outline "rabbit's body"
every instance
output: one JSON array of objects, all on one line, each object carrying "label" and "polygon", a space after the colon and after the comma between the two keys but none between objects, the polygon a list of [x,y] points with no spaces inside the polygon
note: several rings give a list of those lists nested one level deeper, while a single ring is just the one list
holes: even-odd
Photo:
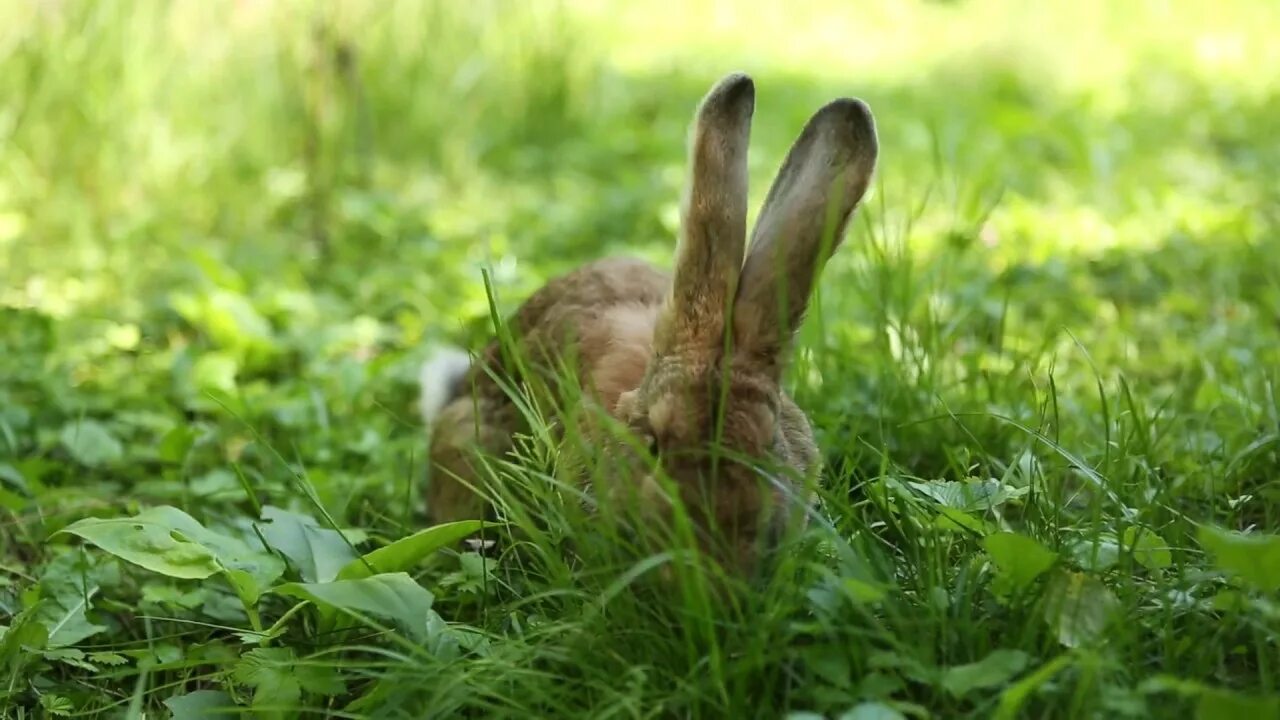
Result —
[{"label": "rabbit's body", "polygon": [[[621,461],[614,489],[628,490],[659,521],[669,520],[672,503],[678,499],[704,535],[713,554],[744,570],[752,565],[763,544],[768,545],[811,497],[806,483],[818,470],[818,454],[807,417],[778,386],[791,339],[803,316],[820,266],[839,243],[848,218],[865,191],[876,159],[875,132],[868,109],[858,100],[837,100],[814,115],[788,156],[766,200],[744,263],[746,224],[746,149],[755,88],[745,76],[730,76],[710,92],[700,108],[692,137],[690,187],[682,209],[681,240],[674,274],[669,275],[637,259],[608,259],[591,263],[547,283],[524,302],[506,324],[529,371],[555,374],[569,361],[589,399],[626,425],[655,452],[659,469]],[[435,522],[481,516],[484,510],[476,454],[502,457],[524,426],[523,414],[497,381],[518,375],[495,338],[430,423],[432,427],[428,511]],[[620,460],[634,460],[632,451],[622,443],[603,440]],[[671,479],[677,498],[668,493],[659,477]]]}]

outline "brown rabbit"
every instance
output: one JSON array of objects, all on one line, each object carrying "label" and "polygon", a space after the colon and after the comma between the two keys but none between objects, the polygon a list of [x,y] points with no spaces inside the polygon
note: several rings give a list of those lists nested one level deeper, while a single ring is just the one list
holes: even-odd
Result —
[{"label": "brown rabbit", "polygon": [[[629,456],[625,447],[649,447],[661,473],[619,471],[614,488],[601,488],[599,479],[593,491],[627,490],[658,520],[670,520],[672,503],[664,487],[673,487],[710,553],[733,569],[747,571],[792,517],[802,516],[820,460],[807,417],[779,387],[783,369],[821,267],[841,241],[848,221],[868,187],[877,160],[878,144],[872,113],[862,101],[835,99],[812,116],[795,142],[767,196],[746,255],[747,156],[755,90],[751,78],[737,73],[720,81],[703,100],[696,114],[689,151],[690,175],[682,207],[674,278],[637,259],[608,259],[591,263],[549,282],[525,301],[506,325],[531,362],[522,367],[548,368],[572,354],[588,397],[632,430],[641,443],[614,443],[619,457]],[[475,491],[484,487],[474,453],[502,456],[525,424],[519,409],[493,378],[516,375],[495,339],[469,370],[462,354],[445,355],[423,367],[423,411],[431,430],[428,512],[433,522],[481,517],[486,504]],[[780,473],[761,469],[766,464],[791,471]]]}]

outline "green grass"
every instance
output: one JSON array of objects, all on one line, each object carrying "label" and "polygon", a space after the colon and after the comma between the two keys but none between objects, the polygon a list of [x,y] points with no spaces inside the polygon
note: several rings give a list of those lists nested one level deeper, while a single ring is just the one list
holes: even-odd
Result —
[{"label": "green grass", "polygon": [[[695,0],[679,13],[604,0],[583,3],[27,2],[0,0],[0,690],[0,717],[198,717],[194,705],[230,701],[276,717],[899,717],[1276,717],[1280,700],[1280,146],[1274,140],[1280,61],[1275,2],[958,2],[808,3],[796,10]],[[728,599],[712,595],[680,546],[638,564],[618,547],[619,535],[552,491],[557,449],[533,438],[522,462],[495,464],[508,486],[499,557],[439,549],[421,525],[424,433],[414,412],[416,368],[434,343],[477,343],[491,331],[483,269],[504,313],[552,273],[619,251],[670,263],[687,125],[699,96],[732,69],[751,71],[759,87],[751,163],[753,207],[807,115],[835,95],[862,96],[875,110],[883,147],[877,185],[825,276],[787,384],[813,420],[826,461],[821,519],[787,551],[777,577]],[[649,582],[662,562],[686,576],[677,594]]]}]

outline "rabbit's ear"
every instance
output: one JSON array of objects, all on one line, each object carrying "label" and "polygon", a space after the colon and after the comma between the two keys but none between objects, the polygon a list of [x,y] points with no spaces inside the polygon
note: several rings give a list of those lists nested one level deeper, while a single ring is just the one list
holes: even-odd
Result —
[{"label": "rabbit's ear", "polygon": [[867,105],[856,99],[838,99],[823,107],[811,118],[792,147],[767,196],[755,228],[734,306],[734,338],[739,348],[780,369],[782,355],[803,318],[821,267],[841,242],[849,217],[869,186],[878,155],[878,143],[873,117]]},{"label": "rabbit's ear", "polygon": [[735,73],[719,81],[703,99],[696,114],[689,146],[689,176],[681,207],[680,235],[671,300],[657,336],[658,350],[675,353],[692,345],[718,344],[723,341],[724,319],[735,294],[745,248],[747,204],[747,155],[755,92],[751,77]]}]

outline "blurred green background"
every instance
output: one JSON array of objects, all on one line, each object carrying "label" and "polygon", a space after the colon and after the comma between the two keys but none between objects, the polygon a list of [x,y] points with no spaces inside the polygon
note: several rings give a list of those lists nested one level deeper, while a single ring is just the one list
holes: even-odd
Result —
[{"label": "blurred green background", "polygon": [[[727,71],[751,72],[758,92],[750,167],[754,208],[809,113],[836,95],[863,97],[876,114],[882,147],[877,183],[827,273],[788,383],[814,419],[837,488],[893,476],[952,481],[1032,471],[1060,478],[1054,511],[1035,511],[1029,532],[1055,548],[1137,523],[1158,530],[1181,564],[1205,560],[1193,539],[1197,522],[1276,531],[1279,410],[1274,389],[1280,358],[1280,42],[1280,4],[1270,0],[987,0],[781,3],[692,0],[669,6],[601,0],[576,2],[8,1],[0,2],[0,546],[0,622],[62,557],[45,546],[49,533],[78,518],[173,503],[213,522],[252,513],[245,483],[266,502],[304,507],[291,473],[304,467],[318,499],[339,521],[394,539],[419,524],[422,432],[413,410],[417,366],[433,343],[476,343],[489,328],[481,269],[489,269],[504,311],[555,272],[608,253],[631,253],[668,265],[674,244],[687,126],[700,95]],[[1250,690],[1274,691],[1276,611],[1242,610],[1230,628],[1150,598],[1188,589],[1126,558],[1136,591],[1120,594],[1130,611],[1163,607],[1108,657],[1127,669],[1117,688],[1159,671]],[[977,636],[1031,649],[1021,617],[993,616],[957,633],[939,616],[895,630],[940,663]],[[951,546],[915,561],[939,581],[983,557],[977,546]],[[835,525],[846,532],[883,509],[854,503]],[[1199,628],[1181,640],[1163,634],[1176,616]],[[1080,466],[1093,469],[1107,490],[1091,496]],[[1108,701],[1074,685],[1081,709]],[[811,706],[837,707],[831,695],[805,694]],[[112,638],[138,632],[126,621]]]}]

